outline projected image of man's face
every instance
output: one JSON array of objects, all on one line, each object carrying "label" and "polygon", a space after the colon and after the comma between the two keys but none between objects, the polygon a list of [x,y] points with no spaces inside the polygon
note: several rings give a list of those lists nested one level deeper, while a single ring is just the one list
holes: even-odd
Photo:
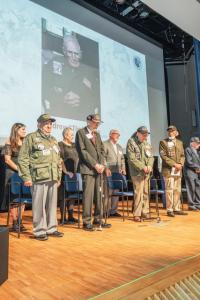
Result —
[{"label": "projected image of man's face", "polygon": [[80,66],[81,55],[81,51],[80,46],[78,41],[75,37],[71,36],[73,37],[68,37],[64,38],[63,43],[63,52],[66,57],[67,57],[69,65],[72,67],[77,68]]},{"label": "projected image of man's face", "polygon": [[100,93],[99,70],[99,60],[98,43],[74,32],[65,31],[64,37],[55,34],[55,33],[43,28],[42,41],[42,56],[43,60],[42,71],[42,108],[43,112],[48,113],[56,117],[72,119],[81,121],[85,119],[88,114],[95,113],[100,113]]}]

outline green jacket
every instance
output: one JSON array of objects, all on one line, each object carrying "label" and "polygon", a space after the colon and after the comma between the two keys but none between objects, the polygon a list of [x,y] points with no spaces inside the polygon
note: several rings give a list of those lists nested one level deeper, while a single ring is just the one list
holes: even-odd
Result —
[{"label": "green jacket", "polygon": [[159,149],[160,155],[162,159],[162,172],[163,176],[168,177],[171,175],[171,170],[175,163],[178,163],[182,165],[183,166],[185,161],[185,157],[183,143],[179,139],[175,139],[175,142],[171,141],[167,138],[168,139],[165,139],[160,142]]},{"label": "green jacket", "polygon": [[144,176],[144,172],[143,170],[145,166],[149,166],[153,169],[154,157],[153,159],[152,149],[151,145],[147,142],[146,141],[142,143],[140,142],[139,141],[135,133],[128,141],[126,150],[128,162],[131,177],[132,176]]},{"label": "green jacket", "polygon": [[76,148],[79,156],[79,165],[80,173],[83,174],[93,175],[97,174],[96,169],[95,171],[95,167],[96,163],[104,165],[106,164],[105,159],[105,155],[104,146],[101,139],[100,135],[97,131],[96,138],[96,144],[94,145],[88,135],[88,131],[87,127],[86,127],[77,131],[75,141]]},{"label": "green jacket", "polygon": [[27,181],[31,180],[32,182],[55,181],[59,181],[61,177],[61,163],[59,147],[57,141],[54,137],[50,136],[45,136],[39,129],[35,132],[31,133],[26,137],[24,142],[20,150],[18,160],[19,170],[19,174],[23,181]]}]

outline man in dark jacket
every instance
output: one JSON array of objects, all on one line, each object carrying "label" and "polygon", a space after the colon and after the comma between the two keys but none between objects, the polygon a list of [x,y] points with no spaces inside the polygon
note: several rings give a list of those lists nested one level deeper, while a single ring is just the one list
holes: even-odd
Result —
[{"label": "man in dark jacket", "polygon": [[[80,172],[82,176],[83,182],[83,229],[90,231],[94,230],[93,224],[96,225],[100,225],[103,227],[111,227],[111,224],[106,224],[101,221],[102,210],[102,206],[100,194],[102,191],[102,185],[101,180],[106,166],[104,147],[100,135],[97,131],[97,129],[101,123],[100,116],[97,114],[87,116],[87,126],[79,130],[76,135],[75,143],[76,147],[79,157],[79,162]],[[91,223],[92,215],[93,201],[95,205],[94,216],[94,220],[92,225]]]},{"label": "man in dark jacket", "polygon": [[186,158],[184,171],[185,175],[185,179],[187,191],[188,201],[189,210],[197,211],[200,210],[200,158],[199,151],[198,151],[200,147],[200,139],[197,137],[192,137],[190,141],[190,145],[185,151],[185,158]]}]

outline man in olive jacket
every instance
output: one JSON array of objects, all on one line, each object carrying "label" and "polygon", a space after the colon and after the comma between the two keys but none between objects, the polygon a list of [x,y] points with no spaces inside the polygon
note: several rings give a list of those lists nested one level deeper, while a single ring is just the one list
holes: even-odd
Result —
[{"label": "man in olive jacket", "polygon": [[159,150],[162,161],[162,174],[164,178],[165,184],[166,197],[167,207],[167,215],[170,217],[175,217],[175,214],[180,215],[184,215],[188,214],[182,211],[181,210],[181,203],[180,198],[181,190],[181,186],[182,170],[184,165],[185,159],[183,144],[180,140],[176,138],[178,134],[177,128],[172,125],[167,128],[168,137],[160,142]]},{"label": "man in olive jacket", "polygon": [[147,141],[147,139],[149,134],[148,129],[144,126],[142,126],[137,129],[137,132],[128,140],[126,152],[128,160],[128,164],[133,184],[134,190],[134,219],[136,222],[140,222],[142,218],[149,218],[149,193],[150,175],[152,171],[153,167],[154,157],[153,159],[152,149],[151,145]]},{"label": "man in olive jacket", "polygon": [[[104,147],[100,135],[97,131],[97,129],[101,123],[100,116],[97,114],[87,116],[87,126],[77,131],[75,141],[76,148],[79,156],[79,166],[83,181],[83,229],[90,231],[94,230],[93,224],[98,225],[105,227],[110,227],[110,224],[106,224],[101,221],[102,207],[100,196],[101,181],[102,175],[105,169],[105,156]],[[92,225],[91,223],[92,215],[93,201],[95,205],[94,216],[94,220]]]},{"label": "man in olive jacket", "polygon": [[43,241],[48,239],[48,236],[60,237],[64,234],[57,231],[57,218],[56,214],[57,210],[57,187],[61,177],[61,162],[58,144],[55,138],[50,135],[52,130],[52,123],[56,121],[47,114],[43,114],[38,119],[38,131],[28,134],[20,150],[18,161],[19,169],[19,175],[23,180],[25,186],[30,186],[32,193],[33,228],[33,232],[36,239]]}]

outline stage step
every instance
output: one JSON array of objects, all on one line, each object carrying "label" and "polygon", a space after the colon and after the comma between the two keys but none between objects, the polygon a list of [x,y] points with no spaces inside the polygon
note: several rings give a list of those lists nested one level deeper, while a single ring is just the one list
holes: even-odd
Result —
[{"label": "stage step", "polygon": [[199,300],[200,298],[200,270],[192,275],[172,285],[164,290],[153,295],[145,299],[146,300]]}]

